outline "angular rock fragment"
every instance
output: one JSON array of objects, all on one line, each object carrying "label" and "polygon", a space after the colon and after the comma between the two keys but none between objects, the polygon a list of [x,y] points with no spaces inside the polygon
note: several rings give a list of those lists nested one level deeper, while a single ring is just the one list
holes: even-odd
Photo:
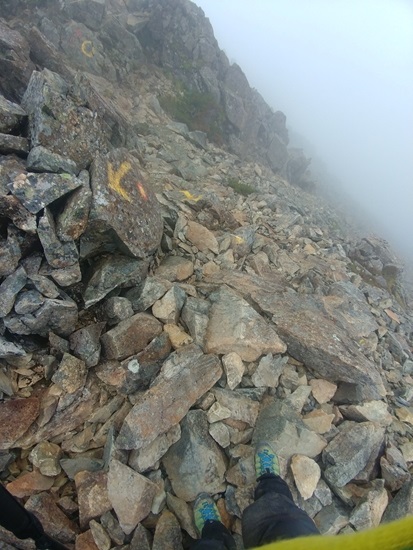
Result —
[{"label": "angular rock fragment", "polygon": [[404,455],[404,450],[402,445],[400,450],[393,446],[389,446],[385,451],[385,455],[380,458],[380,466],[382,478],[384,479],[386,488],[393,492],[398,490],[406,483],[410,480],[410,475],[408,468],[406,457]]},{"label": "angular rock fragment", "polygon": [[73,542],[77,533],[79,532],[78,526],[65,515],[58,507],[52,495],[43,491],[41,494],[31,496],[25,504],[25,508],[36,515],[42,524],[45,530],[49,535],[63,543]]},{"label": "angular rock fragment", "polygon": [[321,534],[330,535],[335,535],[348,525],[349,519],[348,511],[336,498],[330,505],[323,507],[321,511],[314,517],[314,521]]},{"label": "angular rock fragment", "polygon": [[197,538],[197,533],[194,522],[193,512],[190,506],[183,500],[175,496],[168,492],[166,495],[166,499],[168,508],[174,513],[178,520],[180,524],[182,529],[186,531],[192,538]]},{"label": "angular rock fragment", "polygon": [[74,176],[67,174],[60,174],[44,173],[40,174],[30,173],[21,173],[14,178],[8,185],[9,189],[13,195],[17,197],[29,212],[36,214],[46,206],[61,197],[81,186],[82,182]]},{"label": "angular rock fragment", "polygon": [[263,354],[274,353],[282,353],[286,351],[286,345],[281,341],[276,332],[247,302],[232,292],[222,288],[210,297],[213,301],[205,341],[206,351],[210,353],[225,353],[236,352],[244,361],[254,361]]},{"label": "angular rock fragment", "polygon": [[22,436],[35,421],[39,414],[40,407],[38,398],[32,397],[24,399],[13,399],[0,403],[0,423],[1,427],[0,436],[0,449],[8,449],[14,446],[15,442]]},{"label": "angular rock fragment", "polygon": [[147,277],[142,288],[136,287],[137,288],[132,288],[125,293],[125,297],[129,299],[135,312],[145,311],[164,295],[172,286],[170,282],[156,277]]},{"label": "angular rock fragment", "polygon": [[228,427],[222,422],[217,422],[209,426],[209,433],[214,440],[224,449],[230,445],[231,441],[230,432]]},{"label": "angular rock fragment", "polygon": [[66,435],[72,431],[76,431],[80,425],[82,427],[96,409],[100,394],[100,389],[93,378],[89,378],[83,390],[76,394],[77,399],[74,399],[72,395],[66,396],[66,403],[64,395],[61,399],[58,408],[56,400],[51,394],[48,399],[42,400],[39,418],[20,439],[16,442],[16,446],[24,448],[29,448],[46,439],[52,441],[56,437],[62,438],[62,434]]},{"label": "angular rock fragment", "polygon": [[330,442],[323,452],[323,460],[326,465],[324,475],[329,484],[338,487],[342,487],[357,476],[367,465],[371,459],[376,459],[384,436],[384,428],[370,422],[356,423],[350,421],[346,421],[340,425],[340,433],[333,439]]},{"label": "angular rock fragment", "polygon": [[367,421],[375,422],[383,426],[387,426],[391,424],[394,419],[388,410],[387,404],[381,401],[371,401],[359,405],[341,406],[340,409],[341,413],[348,419],[360,422]]},{"label": "angular rock fragment", "polygon": [[102,345],[105,356],[109,359],[124,359],[144,349],[147,344],[162,332],[162,326],[160,322],[151,315],[144,313],[139,313],[120,323],[114,328],[104,334],[101,338]]},{"label": "angular rock fragment", "polygon": [[261,359],[256,370],[252,376],[251,379],[255,387],[277,387],[279,378],[289,357],[275,357],[271,354],[268,354]]},{"label": "angular rock fragment", "polygon": [[293,455],[291,462],[291,469],[293,473],[295,483],[299,492],[304,500],[308,500],[313,494],[320,479],[321,473],[320,467],[318,465],[315,461],[308,457],[300,455]]},{"label": "angular rock fragment", "polygon": [[182,534],[180,526],[174,514],[167,510],[165,510],[161,515],[157,523],[154,536],[152,550],[182,550]]},{"label": "angular rock fragment", "polygon": [[100,337],[104,327],[105,323],[94,323],[76,331],[71,334],[69,340],[70,344],[70,348],[73,352],[75,356],[84,361],[87,368],[89,368],[97,365],[99,361],[101,348]]},{"label": "angular rock fragment", "polygon": [[272,443],[277,450],[278,455],[287,459],[296,454],[303,455],[313,458],[317,457],[327,445],[327,441],[319,435],[308,429],[301,419],[293,402],[293,399],[290,398],[283,401],[278,401],[275,399],[267,401],[261,409],[256,424],[252,443],[255,444],[262,440]]},{"label": "angular rock fragment", "polygon": [[76,536],[75,547],[76,550],[100,550],[96,544],[93,537],[91,530],[90,529]]},{"label": "angular rock fragment", "polygon": [[154,303],[152,307],[152,314],[164,323],[171,323],[175,324],[179,321],[180,314],[186,298],[186,294],[180,287],[173,285],[171,289],[159,300]]},{"label": "angular rock fragment", "polygon": [[116,254],[110,255],[102,255],[93,267],[93,273],[88,283],[83,297],[85,303],[85,307],[89,307],[101,300],[114,289],[125,283],[133,280],[141,282],[145,279],[147,272],[147,262]]},{"label": "angular rock fragment", "polygon": [[152,536],[150,532],[140,523],[136,528],[131,541],[130,548],[133,550],[151,550]]},{"label": "angular rock fragment", "polygon": [[174,426],[167,432],[158,436],[152,443],[138,450],[132,450],[129,456],[129,460],[128,464],[135,470],[140,473],[144,472],[154,467],[158,461],[161,459],[171,446],[179,440],[181,436],[181,429],[179,424]]},{"label": "angular rock fragment", "polygon": [[176,496],[186,501],[193,501],[200,492],[205,491],[212,495],[225,490],[224,477],[226,469],[226,461],[223,453],[208,432],[208,423],[206,415],[203,411],[194,410],[188,412],[181,425],[182,434],[180,440],[171,447],[163,458],[162,462],[166,470]]},{"label": "angular rock fragment", "polygon": [[132,317],[134,313],[131,301],[124,297],[119,297],[115,296],[106,300],[104,306],[105,315],[109,325],[114,325],[128,318]]},{"label": "angular rock fragment", "polygon": [[5,317],[12,309],[17,295],[20,291],[26,284],[27,276],[25,271],[23,267],[19,267],[15,272],[4,279],[0,286],[0,317]]},{"label": "angular rock fragment", "polygon": [[71,101],[68,95],[68,84],[57,74],[45,69],[41,72],[33,71],[29,84],[22,100],[22,106],[29,115],[29,131],[32,147],[42,146],[52,152],[68,158],[75,162],[79,169],[86,169],[93,159],[97,151],[104,150],[106,143],[105,136],[98,118],[94,116],[92,111]]},{"label": "angular rock fragment", "polygon": [[11,219],[15,226],[25,232],[33,234],[36,232],[36,217],[27,210],[22,204],[18,198],[12,195],[0,196],[0,215]]},{"label": "angular rock fragment", "polygon": [[413,480],[411,480],[400,489],[386,509],[383,515],[382,521],[386,523],[400,519],[413,514]]},{"label": "angular rock fragment", "polygon": [[68,393],[73,393],[84,386],[86,380],[87,372],[85,362],[67,353],[66,352],[63,356],[58,368],[52,378],[53,382],[64,391]]},{"label": "angular rock fragment", "polygon": [[208,322],[208,316],[210,305],[208,301],[192,297],[187,297],[181,313],[181,318],[187,327],[190,334],[196,344],[203,346]]},{"label": "angular rock fragment", "polygon": [[193,342],[192,338],[183,330],[175,324],[164,324],[164,330],[168,335],[173,349],[179,349]]},{"label": "angular rock fragment", "polygon": [[24,290],[18,294],[14,306],[14,310],[17,314],[21,314],[32,313],[38,309],[44,303],[45,299],[41,293],[36,290]]},{"label": "angular rock fragment", "polygon": [[331,428],[332,423],[336,415],[327,413],[321,409],[315,409],[307,414],[303,416],[303,420],[307,427],[311,430],[317,433],[322,434],[329,432]]},{"label": "angular rock fragment", "polygon": [[4,96],[0,94],[0,133],[15,133],[23,124],[27,116],[24,110],[18,105],[6,99]]},{"label": "angular rock fragment", "polygon": [[140,521],[144,519],[150,512],[153,500],[157,491],[156,485],[127,466],[112,458],[109,469],[108,478],[108,493],[109,499],[116,513],[121,527],[125,534],[130,534]]},{"label": "angular rock fragment", "polygon": [[75,162],[56,153],[50,151],[44,147],[40,146],[36,146],[31,149],[27,159],[27,171],[40,172],[67,173],[76,175],[78,171]]},{"label": "angular rock fragment", "polygon": [[93,197],[87,229],[82,238],[82,249],[91,249],[112,252],[118,250],[138,258],[144,258],[149,255],[159,246],[162,234],[162,221],[158,204],[152,189],[142,179],[138,162],[124,149],[117,149],[112,151],[107,155],[97,155],[92,166],[91,184]]},{"label": "angular rock fragment", "polygon": [[67,287],[75,284],[81,281],[82,275],[79,262],[75,262],[74,264],[63,268],[53,268],[47,264],[43,264],[41,270],[41,274],[46,275],[52,277],[57,284],[62,287]]},{"label": "angular rock fragment", "polygon": [[28,155],[30,149],[28,139],[23,137],[0,133],[0,154],[15,154],[24,157]]},{"label": "angular rock fragment", "polygon": [[164,258],[159,266],[156,270],[155,274],[160,278],[162,278],[172,282],[175,281],[183,281],[189,278],[193,274],[194,268],[193,263],[189,260],[179,256],[168,256]]},{"label": "angular rock fragment", "polygon": [[46,476],[37,471],[33,471],[22,475],[13,481],[7,484],[7,490],[14,496],[18,498],[22,498],[30,496],[37,493],[50,490],[54,482],[54,478]]},{"label": "angular rock fragment", "polygon": [[56,476],[62,471],[59,462],[62,452],[61,448],[57,445],[47,441],[43,441],[33,448],[29,456],[33,465],[37,467],[44,476]]},{"label": "angular rock fragment", "polygon": [[70,459],[60,459],[60,465],[70,480],[73,480],[79,472],[98,472],[103,469],[104,463],[102,459],[97,459],[85,457],[81,457]]},{"label": "angular rock fragment", "polygon": [[0,278],[9,275],[14,272],[17,267],[22,255],[18,237],[16,234],[17,229],[13,231],[13,227],[10,223],[7,230],[7,238],[6,240],[0,237]]},{"label": "angular rock fragment", "polygon": [[75,243],[72,239],[65,242],[60,241],[57,235],[55,224],[51,211],[46,206],[43,216],[40,217],[38,224],[37,232],[44,251],[45,256],[50,266],[57,269],[64,268],[75,265],[78,260],[79,254]]},{"label": "angular rock fragment", "polygon": [[341,281],[331,285],[328,296],[322,298],[323,304],[328,315],[335,320],[340,327],[346,330],[347,334],[358,341],[362,337],[366,337],[378,328],[377,322],[371,313],[370,308],[362,291],[353,284],[347,281]]},{"label": "angular rock fragment", "polygon": [[21,99],[25,90],[31,74],[35,67],[30,58],[30,46],[20,33],[10,28],[3,19],[0,22],[0,47],[2,52],[2,56],[0,62],[0,89],[2,93],[13,100],[17,100]]},{"label": "angular rock fragment", "polygon": [[99,550],[109,550],[111,546],[111,540],[108,534],[102,525],[95,520],[91,520],[89,523],[90,530],[92,534],[94,540]]},{"label": "angular rock fragment", "polygon": [[229,410],[231,419],[244,422],[251,426],[255,426],[260,407],[260,403],[243,394],[241,390],[234,390],[234,391],[218,388],[214,388],[213,392],[219,404]]},{"label": "angular rock fragment", "polygon": [[320,379],[312,379],[309,383],[312,389],[312,393],[314,398],[319,404],[323,404],[329,402],[332,398],[337,390],[337,385],[330,382],[326,380]]},{"label": "angular rock fragment", "polygon": [[0,358],[11,359],[13,358],[24,357],[26,354],[25,350],[19,345],[12,342],[8,341],[2,336],[0,336]]},{"label": "angular rock fragment", "polygon": [[374,482],[374,486],[370,489],[365,497],[363,497],[352,512],[349,520],[351,525],[358,531],[376,527],[380,524],[381,519],[389,501],[389,497],[385,488],[384,487],[384,481],[379,479]]},{"label": "angular rock fragment", "polygon": [[77,240],[84,232],[87,226],[92,199],[92,194],[89,182],[89,175],[87,171],[83,171],[79,174],[78,178],[83,184],[71,193],[66,201],[63,211],[58,215],[56,223],[56,231],[59,238],[62,242]]},{"label": "angular rock fragment", "polygon": [[112,504],[109,500],[107,486],[107,474],[103,472],[93,472],[83,471],[75,475],[75,480],[79,506],[79,518],[81,530],[88,526],[90,520],[98,517],[112,509]]},{"label": "angular rock fragment", "polygon": [[288,344],[290,354],[310,367],[321,376],[333,382],[343,381],[353,385],[357,391],[358,400],[366,399],[370,400],[382,397],[385,393],[382,381],[373,363],[367,360],[364,355],[360,354],[353,341],[321,312],[323,308],[316,298],[312,296],[307,296],[290,291],[286,293],[284,288],[277,282],[267,278],[255,277],[235,272],[231,273],[225,272],[211,278],[213,282],[225,282],[242,294],[252,299],[264,312],[274,314],[273,320],[277,326],[277,330]]},{"label": "angular rock fragment", "polygon": [[47,336],[50,331],[54,332],[63,337],[69,335],[74,329],[76,325],[78,317],[78,311],[75,302],[68,299],[62,300],[46,299],[43,304],[36,312],[23,315],[10,314],[4,318],[5,325],[12,333],[19,334],[38,334],[42,336]]},{"label": "angular rock fragment", "polygon": [[106,530],[115,544],[122,545],[125,540],[125,535],[120,527],[119,523],[111,512],[106,512],[100,519],[102,525]]},{"label": "angular rock fragment", "polygon": [[30,274],[29,278],[37,290],[46,297],[55,299],[60,295],[60,291],[52,281],[46,277],[42,275],[36,274]]},{"label": "angular rock fragment", "polygon": [[123,424],[116,442],[118,447],[122,449],[139,449],[155,440],[159,435],[168,431],[171,427],[180,422],[194,403],[215,384],[222,374],[219,360],[215,355],[201,355],[195,346],[188,346],[175,356],[179,362],[175,365],[172,358],[166,363],[150,389],[138,398],[137,402],[126,418]]},{"label": "angular rock fragment", "polygon": [[188,221],[185,235],[186,239],[199,249],[202,252],[206,254],[211,251],[215,254],[219,254],[219,248],[218,243],[214,234],[209,230],[205,227],[198,223],[192,221]]}]

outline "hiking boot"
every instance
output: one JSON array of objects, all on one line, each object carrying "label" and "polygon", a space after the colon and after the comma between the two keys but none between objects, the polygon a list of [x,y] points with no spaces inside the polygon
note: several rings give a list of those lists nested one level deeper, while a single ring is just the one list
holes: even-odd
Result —
[{"label": "hiking boot", "polygon": [[257,479],[265,474],[269,474],[280,475],[280,470],[278,458],[271,445],[266,442],[261,442],[256,446],[255,457],[255,465],[256,475]]},{"label": "hiking boot", "polygon": [[194,507],[193,509],[195,525],[200,535],[206,522],[210,520],[221,522],[221,518],[217,507],[213,499],[206,493],[200,493],[196,499],[194,503]]}]

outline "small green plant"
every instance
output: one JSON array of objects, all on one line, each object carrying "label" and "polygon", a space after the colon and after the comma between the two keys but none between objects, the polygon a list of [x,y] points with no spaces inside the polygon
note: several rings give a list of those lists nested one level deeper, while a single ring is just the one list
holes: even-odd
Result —
[{"label": "small green plant", "polygon": [[241,183],[238,178],[229,178],[228,181],[228,186],[232,188],[235,192],[244,196],[247,196],[253,193],[256,193],[256,189],[251,186],[247,184]]},{"label": "small green plant", "polygon": [[160,103],[165,112],[175,120],[186,124],[190,130],[197,130],[205,132],[210,140],[218,144],[223,144],[224,140],[225,122],[226,118],[222,107],[216,100],[212,94],[190,89],[181,84],[176,86],[178,93],[175,95],[170,95],[159,98]]}]

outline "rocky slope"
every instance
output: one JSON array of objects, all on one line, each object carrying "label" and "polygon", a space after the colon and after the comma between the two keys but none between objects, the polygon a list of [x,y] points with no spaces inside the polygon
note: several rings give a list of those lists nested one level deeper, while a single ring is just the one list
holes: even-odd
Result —
[{"label": "rocky slope", "polygon": [[[242,510],[251,501],[254,484],[253,446],[261,437],[273,442],[296,500],[327,534],[361,529],[413,512],[413,399],[412,320],[398,260],[382,239],[357,232],[343,215],[309,189],[308,162],[302,153],[289,150],[284,114],[273,113],[219,49],[208,21],[197,7],[185,0],[93,0],[76,2],[5,2],[1,20],[0,135],[0,390],[0,461],[2,481],[41,519],[49,533],[75,548],[179,549],[187,547],[195,533],[190,506],[200,490],[215,495],[226,524],[238,535]],[[188,116],[191,106],[195,125],[189,127],[166,113]],[[0,532],[4,544],[25,548],[32,546]]]}]

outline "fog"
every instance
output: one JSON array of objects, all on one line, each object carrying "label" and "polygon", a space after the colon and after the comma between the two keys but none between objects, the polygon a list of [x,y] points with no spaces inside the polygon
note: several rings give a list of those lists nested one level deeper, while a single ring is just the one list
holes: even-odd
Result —
[{"label": "fog", "polygon": [[287,125],[292,135],[299,133],[314,146],[309,155],[315,154],[327,165],[330,172],[341,181],[343,190],[361,205],[376,232],[391,242],[406,257],[413,258],[413,0],[255,0],[194,0],[210,20],[220,47],[225,51],[230,61],[238,63],[246,75],[251,86],[257,89],[272,108],[281,110],[287,115]]}]

